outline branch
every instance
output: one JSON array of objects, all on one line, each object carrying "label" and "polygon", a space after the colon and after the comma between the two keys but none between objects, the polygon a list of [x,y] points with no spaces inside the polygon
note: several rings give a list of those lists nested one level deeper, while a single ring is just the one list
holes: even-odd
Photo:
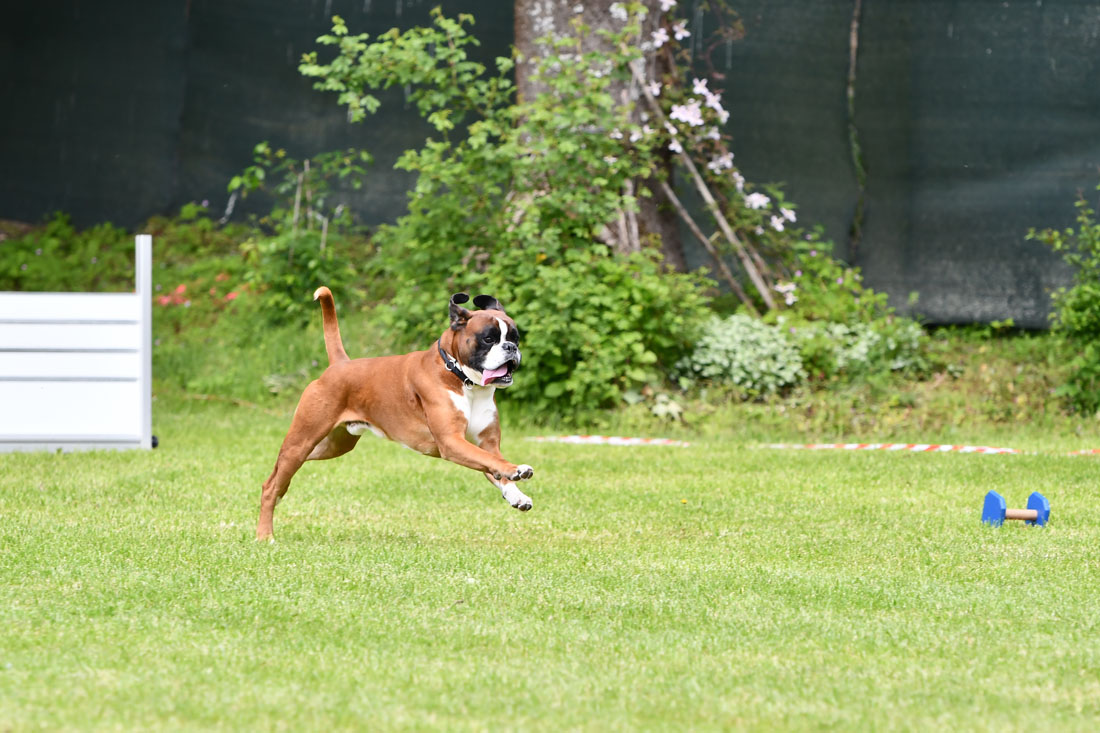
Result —
[{"label": "branch", "polygon": [[715,262],[722,276],[730,286],[733,291],[754,316],[760,316],[753,303],[727,266],[720,254],[714,247],[712,242],[704,234],[674,192],[672,187],[662,178],[659,182],[662,191],[675,208],[681,218],[710,255]]},{"label": "branch", "polygon": [[[733,231],[691,158],[686,153],[681,145],[681,150],[677,155],[688,171],[699,192],[726,239],[731,244],[745,271],[770,311],[775,310],[777,306],[763,278],[743,244]],[[644,97],[661,124],[667,127],[670,126],[662,110],[647,88],[634,62],[631,66],[632,74]]]}]

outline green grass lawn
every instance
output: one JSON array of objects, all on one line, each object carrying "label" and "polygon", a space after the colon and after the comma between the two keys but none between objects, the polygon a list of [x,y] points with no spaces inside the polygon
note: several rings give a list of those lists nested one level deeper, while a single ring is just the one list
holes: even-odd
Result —
[{"label": "green grass lawn", "polygon": [[[1100,531],[1097,520],[1099,459],[1055,455],[989,456],[777,451],[712,431],[688,448],[613,448],[531,443],[506,430],[505,455],[535,467],[533,512],[516,513],[479,474],[367,437],[348,457],[305,465],[276,514],[276,544],[253,541],[260,485],[270,469],[288,420],[256,409],[161,399],[155,417],[162,446],[154,452],[0,455],[0,732],[34,729],[212,730],[704,730],[749,729],[1096,730],[1100,723]],[[996,488],[1018,507],[1033,489],[1045,493],[1054,507],[1048,528],[989,528],[978,523],[982,496]],[[1044,442],[1023,428],[1020,448]]]}]

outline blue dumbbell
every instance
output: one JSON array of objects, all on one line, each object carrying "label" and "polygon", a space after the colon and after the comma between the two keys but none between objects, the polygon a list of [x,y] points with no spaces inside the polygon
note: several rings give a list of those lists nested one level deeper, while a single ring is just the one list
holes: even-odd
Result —
[{"label": "blue dumbbell", "polygon": [[1029,497],[1026,509],[1008,509],[1004,498],[995,491],[990,491],[985,498],[982,515],[982,522],[994,526],[1000,526],[1006,519],[1023,520],[1026,524],[1042,526],[1049,522],[1050,510],[1049,502],[1040,492],[1033,492]]}]

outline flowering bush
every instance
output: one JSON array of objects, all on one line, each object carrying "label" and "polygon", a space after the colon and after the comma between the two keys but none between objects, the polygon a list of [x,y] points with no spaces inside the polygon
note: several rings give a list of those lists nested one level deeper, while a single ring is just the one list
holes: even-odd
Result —
[{"label": "flowering bush", "polygon": [[723,319],[715,318],[710,321],[690,356],[676,364],[682,384],[686,386],[697,381],[731,384],[752,397],[768,396],[799,383],[805,376],[801,355],[796,345],[781,329],[743,314],[736,314]]},{"label": "flowering bush", "polygon": [[[609,10],[620,28],[600,31],[602,52],[584,40],[590,31],[578,19],[571,37],[546,40],[533,77],[538,94],[518,102],[513,99],[512,59],[497,58],[494,71],[468,58],[470,15],[450,19],[435,9],[432,27],[388,32],[373,40],[365,34],[352,35],[339,16],[319,43],[335,50],[335,58],[322,64],[316,52],[305,55],[299,71],[317,80],[316,88],[337,93],[353,120],[361,120],[380,105],[371,92],[399,84],[436,133],[421,149],[405,151],[397,166],[418,174],[407,215],[377,233],[378,256],[367,265],[380,280],[402,284],[381,316],[411,343],[421,345],[437,334],[444,294],[469,288],[510,295],[504,302],[520,322],[536,323],[524,347],[537,371],[513,394],[531,404],[557,411],[613,404],[624,393],[656,378],[675,363],[695,378],[714,379],[741,364],[721,356],[716,334],[682,362],[703,321],[701,281],[663,271],[638,228],[639,201],[657,185],[714,258],[717,271],[750,312],[788,310],[806,321],[829,317],[846,324],[870,313],[889,315],[884,296],[862,287],[857,272],[830,258],[829,245],[797,228],[797,213],[778,187],[754,187],[738,170],[721,128],[730,115],[708,79],[683,73],[689,52],[680,43],[691,36],[685,21],[674,16],[675,2],[664,0],[655,29],[643,33],[646,10],[640,3],[614,3]],[[794,383],[803,371],[798,350],[783,352],[771,378],[746,372],[737,378],[746,390],[763,394]],[[669,184],[669,157],[701,195],[719,235],[709,238]],[[632,299],[639,293],[659,293],[660,317],[641,317],[647,310]],[[660,79],[647,77],[646,54],[660,54],[670,72]],[[752,337],[762,339],[776,329],[759,324]],[[734,275],[725,260],[734,258],[741,274]],[[771,340],[792,347],[785,334]],[[609,288],[598,278],[607,275],[615,284]],[[738,319],[729,328],[748,329]]]}]

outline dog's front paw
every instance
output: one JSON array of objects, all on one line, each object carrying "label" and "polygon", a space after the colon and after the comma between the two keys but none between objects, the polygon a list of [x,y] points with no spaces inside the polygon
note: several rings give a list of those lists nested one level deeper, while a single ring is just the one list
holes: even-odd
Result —
[{"label": "dog's front paw", "polygon": [[512,481],[530,479],[533,475],[533,468],[525,463],[521,465],[517,466],[515,471],[511,476],[507,477]]},{"label": "dog's front paw", "polygon": [[509,483],[503,483],[501,487],[503,498],[513,507],[524,512],[529,511],[533,505],[531,498],[527,496],[513,484]]}]

